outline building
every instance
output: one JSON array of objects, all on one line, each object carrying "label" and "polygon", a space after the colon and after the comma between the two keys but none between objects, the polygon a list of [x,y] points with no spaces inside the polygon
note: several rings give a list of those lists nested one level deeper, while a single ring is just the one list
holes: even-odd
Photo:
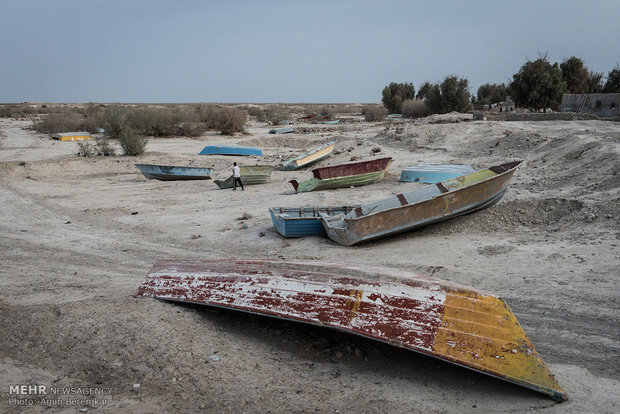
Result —
[{"label": "building", "polygon": [[591,114],[597,115],[602,118],[609,117],[616,117],[620,116],[620,93],[596,93],[592,94],[563,94],[561,106],[563,112],[573,112]]}]

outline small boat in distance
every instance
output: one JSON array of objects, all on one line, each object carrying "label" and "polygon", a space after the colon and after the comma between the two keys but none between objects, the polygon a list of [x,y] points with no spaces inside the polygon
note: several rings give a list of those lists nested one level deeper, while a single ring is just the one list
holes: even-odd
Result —
[{"label": "small boat in distance", "polygon": [[327,120],[323,121],[316,121],[317,124],[337,124],[341,121],[339,120]]},{"label": "small boat in distance", "polygon": [[307,152],[296,157],[290,159],[285,162],[281,165],[281,169],[289,171],[304,167],[314,163],[331,155],[338,140],[333,140],[317,147]]},{"label": "small boat in distance", "polygon": [[501,200],[515,171],[522,161],[517,161],[496,166],[405,193],[401,193],[391,197],[361,206],[344,215],[325,217],[321,219],[329,238],[341,244],[350,245],[415,229],[493,206]]},{"label": "small boat in distance", "polygon": [[199,155],[234,155],[247,156],[254,155],[261,156],[263,151],[259,148],[238,146],[214,145],[205,146]]},{"label": "small boat in distance", "polygon": [[92,135],[88,132],[67,132],[65,133],[57,133],[50,135],[51,138],[56,139],[60,141],[73,141],[92,140],[94,139]]},{"label": "small boat in distance", "polygon": [[184,303],[192,303],[305,323],[350,333],[443,360],[538,392],[558,401],[566,400],[567,396],[539,354],[505,301],[491,294],[451,282],[367,263],[331,263],[322,261],[289,261],[250,259],[220,259],[156,262],[139,287],[135,296]]},{"label": "small boat in distance", "polygon": [[328,189],[343,188],[354,186],[361,186],[379,182],[383,179],[388,168],[392,161],[392,157],[386,157],[372,160],[348,164],[344,164],[319,168],[312,170],[314,177],[309,180],[301,182],[294,180],[290,181],[296,192],[303,192]]},{"label": "small boat in distance", "polygon": [[419,182],[428,184],[435,183],[458,177],[464,175],[474,172],[474,170],[471,166],[467,165],[439,164],[420,163],[420,164],[403,169],[401,173],[400,182]]},{"label": "small boat in distance", "polygon": [[355,206],[325,206],[321,207],[313,206],[305,206],[303,207],[273,207],[268,209],[270,213],[274,227],[278,233],[285,237],[300,237],[316,235],[326,235],[325,231],[321,221],[321,216],[330,216],[338,214],[346,214],[355,208]]},{"label": "small boat in distance", "polygon": [[[273,166],[265,165],[248,165],[244,166],[240,166],[240,170],[241,180],[244,186],[249,185],[265,184],[269,182],[271,174],[274,168]],[[214,182],[220,189],[233,188],[234,184],[234,179],[232,175],[224,180],[214,180]]]},{"label": "small boat in distance", "polygon": [[294,132],[294,128],[292,127],[285,127],[281,128],[273,129],[269,130],[270,135],[271,134],[279,134],[292,133]]},{"label": "small boat in distance", "polygon": [[195,167],[175,166],[170,166],[147,164],[135,164],[145,177],[149,179],[155,179],[164,181],[179,180],[202,180],[211,179],[211,174],[213,170],[210,168]]}]

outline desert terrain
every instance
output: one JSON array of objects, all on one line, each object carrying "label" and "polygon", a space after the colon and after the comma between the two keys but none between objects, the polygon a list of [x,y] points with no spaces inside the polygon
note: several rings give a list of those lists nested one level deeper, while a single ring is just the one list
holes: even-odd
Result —
[{"label": "desert terrain", "polygon": [[[298,134],[269,135],[269,124],[249,121],[246,134],[229,137],[210,132],[198,138],[151,138],[143,156],[77,157],[77,142],[58,142],[29,129],[31,120],[0,118],[0,413],[78,412],[151,413],[167,412],[296,413],[521,413],[618,413],[620,407],[620,123],[599,120],[473,121],[471,114],[450,114],[414,120],[365,122],[362,115],[345,115],[337,126],[295,122]],[[340,261],[379,264],[444,279],[489,292],[505,300],[570,399],[560,404],[530,390],[405,350],[336,331],[235,312],[135,298],[136,290],[157,259],[257,258]],[[336,205],[365,203],[414,188],[420,184],[398,182],[402,168],[421,162],[469,164],[478,169],[513,160],[523,160],[501,202],[494,207],[408,233],[346,248],[320,236],[286,240],[274,230],[267,208],[274,206]],[[134,164],[147,163],[214,167],[214,178],[228,178],[233,162],[275,164],[337,137],[336,153],[315,166],[325,166],[382,156],[394,157],[387,177],[380,183],[363,187],[296,194],[287,180],[311,178],[310,170],[273,172],[270,184],[245,187],[245,191],[220,190],[212,181],[165,182],[145,179]],[[104,406],[19,406],[9,404],[8,386],[33,383],[65,387],[105,387],[111,389]],[[199,151],[208,144],[234,144],[262,147],[264,157],[197,156]]]}]

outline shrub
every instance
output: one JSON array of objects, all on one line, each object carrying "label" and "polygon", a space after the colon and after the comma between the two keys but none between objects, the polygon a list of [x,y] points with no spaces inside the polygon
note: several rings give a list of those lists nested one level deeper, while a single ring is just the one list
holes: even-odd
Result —
[{"label": "shrub", "polygon": [[129,126],[130,112],[129,108],[123,106],[117,105],[114,105],[106,107],[104,117],[104,127],[106,134],[111,137],[119,137],[121,133],[125,128]]},{"label": "shrub", "polygon": [[78,155],[84,157],[90,157],[88,158],[95,156],[95,150],[91,142],[87,141],[78,141]]},{"label": "shrub", "polygon": [[366,121],[379,121],[385,119],[388,111],[385,107],[378,105],[367,105],[362,108],[362,112]]},{"label": "shrub", "polygon": [[104,139],[98,139],[96,142],[96,149],[98,153],[98,155],[107,156],[112,156],[116,155],[116,151],[115,149],[111,144],[108,139],[102,138]]},{"label": "shrub", "polygon": [[211,129],[219,130],[223,135],[232,135],[236,132],[244,132],[244,129],[246,120],[246,116],[245,112],[235,108],[219,108],[214,114],[208,126]]},{"label": "shrub", "polygon": [[263,109],[256,107],[250,107],[246,110],[248,111],[248,115],[251,116],[255,117],[258,122],[265,122],[267,119],[265,112]]},{"label": "shrub", "polygon": [[79,131],[82,129],[82,119],[80,114],[73,112],[63,114],[52,114],[48,115],[38,122],[34,123],[33,127],[37,131],[43,133],[51,134],[64,132]]},{"label": "shrub", "polygon": [[410,99],[404,101],[401,106],[401,110],[402,114],[406,117],[422,117],[430,115],[430,111],[427,105],[424,100],[418,99]]},{"label": "shrub", "polygon": [[121,131],[119,138],[119,143],[123,151],[124,155],[134,156],[144,154],[146,146],[148,142],[147,138],[136,133],[132,128],[126,128]]},{"label": "shrub", "polygon": [[288,120],[289,116],[289,114],[280,110],[277,108],[269,108],[265,111],[265,115],[268,122],[274,125],[278,125],[281,121]]},{"label": "shrub", "polygon": [[392,82],[382,90],[382,101],[384,105],[390,113],[401,113],[401,105],[404,100],[415,98],[415,89],[413,83],[396,83]]}]

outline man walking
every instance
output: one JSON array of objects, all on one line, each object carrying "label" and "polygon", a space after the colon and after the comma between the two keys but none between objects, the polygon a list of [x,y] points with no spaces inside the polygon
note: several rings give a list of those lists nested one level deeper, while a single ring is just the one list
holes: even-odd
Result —
[{"label": "man walking", "polygon": [[242,182],[240,176],[240,168],[238,167],[236,162],[234,162],[233,165],[233,170],[234,186],[233,191],[236,191],[237,181],[241,187],[242,191],[244,191],[243,183]]}]

